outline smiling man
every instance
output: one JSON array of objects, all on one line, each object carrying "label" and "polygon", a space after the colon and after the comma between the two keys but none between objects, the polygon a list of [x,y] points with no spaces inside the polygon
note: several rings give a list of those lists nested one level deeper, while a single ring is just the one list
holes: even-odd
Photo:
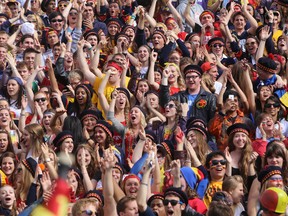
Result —
[{"label": "smiling man", "polygon": [[166,215],[169,216],[179,216],[184,215],[185,210],[188,203],[188,199],[186,194],[180,188],[172,187],[170,188],[169,188],[165,191],[163,203],[165,207]]},{"label": "smiling man", "polygon": [[[176,98],[182,105],[187,104],[188,106],[187,118],[193,117],[197,116],[204,120],[206,124],[212,119],[215,113],[216,109],[216,96],[206,91],[201,87],[201,83],[203,71],[198,65],[192,65],[192,64],[185,67],[184,72],[184,76],[186,87],[187,87],[185,91],[181,91],[173,95],[169,95],[169,89],[168,80],[162,79],[162,82],[160,86],[160,90],[159,94],[160,104],[163,108],[171,99],[171,97]],[[182,115],[184,116],[187,114],[185,113]]]}]

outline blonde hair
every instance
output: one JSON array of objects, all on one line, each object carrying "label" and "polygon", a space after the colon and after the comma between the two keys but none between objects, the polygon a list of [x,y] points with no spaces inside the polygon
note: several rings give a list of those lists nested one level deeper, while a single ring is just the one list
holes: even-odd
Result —
[{"label": "blonde hair", "polygon": [[202,82],[200,83],[204,83],[210,91],[213,95],[214,94],[216,90],[214,86],[214,81],[213,83],[212,76],[210,74],[206,73],[205,72],[202,76]]},{"label": "blonde hair", "polygon": [[26,125],[24,129],[29,132],[30,136],[30,149],[37,157],[41,155],[42,152],[41,145],[43,141],[44,133],[44,131],[40,124],[34,123],[32,124]]},{"label": "blonde hair", "polygon": [[28,169],[21,163],[22,173],[22,179],[19,190],[19,197],[22,201],[26,201],[27,197],[30,187],[34,180],[34,176],[32,176],[32,175]]},{"label": "blonde hair", "polygon": [[229,193],[237,188],[238,185],[241,184],[244,186],[243,178],[239,175],[233,175],[235,176],[230,176],[226,177],[224,181],[223,182],[222,186],[222,190],[225,191]]},{"label": "blonde hair", "polygon": [[170,67],[174,67],[176,70],[179,76],[178,75],[177,82],[178,86],[182,92],[184,89],[185,91],[186,87],[185,82],[181,72],[179,66],[174,63],[165,63],[165,68]]}]

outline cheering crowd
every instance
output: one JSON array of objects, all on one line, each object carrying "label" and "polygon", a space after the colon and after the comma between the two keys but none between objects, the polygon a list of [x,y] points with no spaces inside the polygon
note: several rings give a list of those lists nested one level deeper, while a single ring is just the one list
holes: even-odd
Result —
[{"label": "cheering crowd", "polygon": [[135,215],[160,216],[248,216],[288,215],[288,151],[288,109],[288,0],[252,0],[98,0],[1,0],[0,8],[0,215],[10,216],[47,215],[60,216],[64,215],[131,216]]}]

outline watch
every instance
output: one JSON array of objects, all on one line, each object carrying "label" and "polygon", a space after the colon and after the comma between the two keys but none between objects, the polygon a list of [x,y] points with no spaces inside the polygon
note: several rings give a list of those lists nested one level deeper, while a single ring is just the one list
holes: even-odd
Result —
[{"label": "watch", "polygon": [[46,161],[44,162],[51,162],[51,159],[49,158],[44,160]]}]

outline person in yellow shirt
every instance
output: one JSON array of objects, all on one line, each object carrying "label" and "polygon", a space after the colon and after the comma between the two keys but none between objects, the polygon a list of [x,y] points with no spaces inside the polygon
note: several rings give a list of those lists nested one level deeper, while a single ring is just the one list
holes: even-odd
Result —
[{"label": "person in yellow shirt", "polygon": [[213,195],[218,191],[222,191],[222,185],[225,175],[226,171],[227,161],[224,153],[219,151],[215,151],[207,155],[206,160],[205,166],[209,172],[210,177],[210,181],[203,199],[205,204],[208,208],[212,200]]}]

